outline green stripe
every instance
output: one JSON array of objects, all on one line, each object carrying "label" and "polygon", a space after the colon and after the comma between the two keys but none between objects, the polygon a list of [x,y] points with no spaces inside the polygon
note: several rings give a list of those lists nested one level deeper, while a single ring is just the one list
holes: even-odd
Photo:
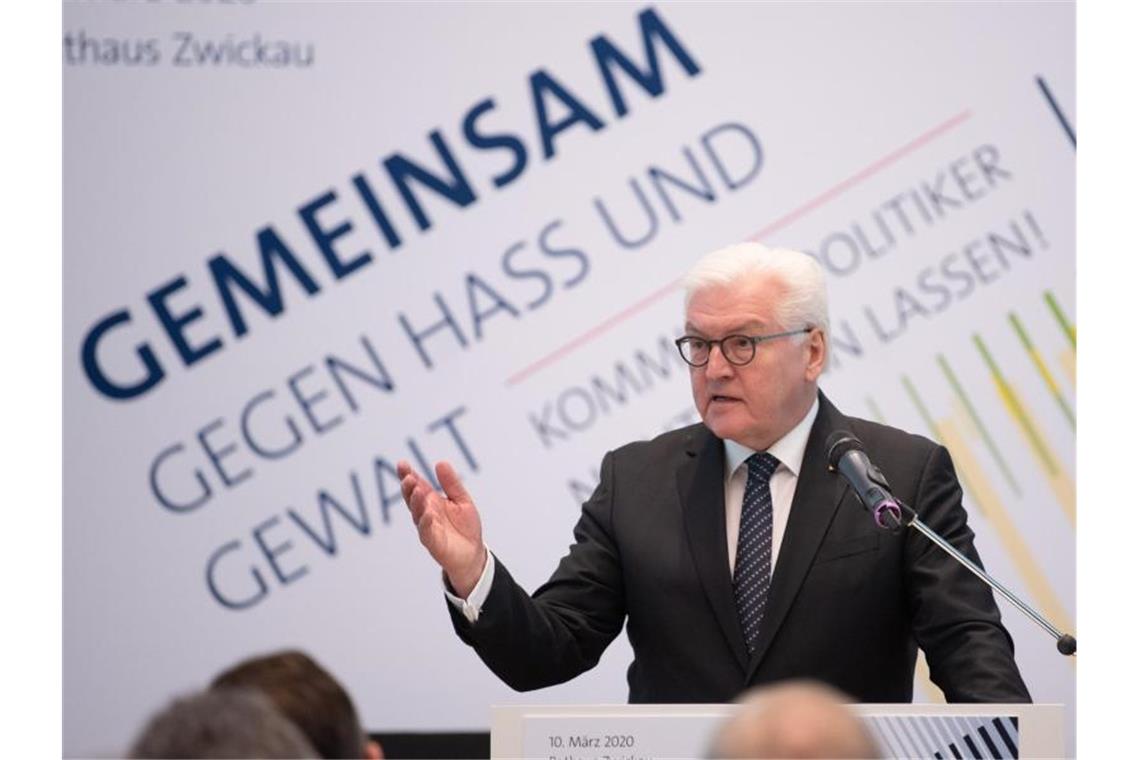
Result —
[{"label": "green stripe", "polygon": [[[908,395],[931,432],[933,438],[945,447],[945,442],[939,434],[937,427],[930,413],[919,396],[915,387],[907,375],[903,375],[901,380]],[[971,501],[981,507],[981,503],[968,480],[963,477],[960,481],[964,487]]]},{"label": "green stripe", "polygon": [[1042,359],[1036,350],[1022,324],[1014,312],[1010,312],[1009,319],[1023,346],[1034,362],[1035,366],[1043,376],[1042,378],[1051,394],[1058,404],[1071,427],[1075,428],[1075,414],[1061,393],[1055,380],[1048,374],[1048,370],[1041,365]]},{"label": "green stripe", "polygon": [[907,375],[903,375],[901,379],[905,389],[934,438],[940,443],[944,443],[938,433],[937,426],[929,412],[919,396],[915,387]]},{"label": "green stripe", "polygon": [[1076,341],[1075,330],[1066,317],[1061,308],[1054,295],[1051,291],[1045,291],[1044,298],[1051,312],[1067,337],[1072,348],[1075,350],[1076,346]]},{"label": "green stripe", "polygon": [[1012,472],[974,406],[970,401],[958,379],[944,355],[938,354],[937,360],[943,374],[953,390],[956,396],[964,406],[982,438],[985,445],[1001,471],[1005,480],[1016,495],[1021,496],[1021,490]]},{"label": "green stripe", "polygon": [[1019,423],[1051,476],[1058,475],[1058,469],[1040,437],[1029,419],[1027,414],[1014,395],[1011,389],[982,340],[980,335],[975,333],[973,337],[974,343],[997,382],[1005,391],[1017,422]]}]

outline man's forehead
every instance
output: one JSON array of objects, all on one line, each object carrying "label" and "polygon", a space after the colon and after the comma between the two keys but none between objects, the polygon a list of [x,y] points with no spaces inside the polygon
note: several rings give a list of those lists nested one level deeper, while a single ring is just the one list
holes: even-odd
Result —
[{"label": "man's forehead", "polygon": [[769,328],[771,322],[755,317],[749,317],[731,318],[727,317],[717,318],[703,318],[699,315],[691,314],[685,321],[685,331],[689,333],[698,333],[703,334],[711,332],[721,332],[726,334],[735,333],[750,333],[763,331]]}]

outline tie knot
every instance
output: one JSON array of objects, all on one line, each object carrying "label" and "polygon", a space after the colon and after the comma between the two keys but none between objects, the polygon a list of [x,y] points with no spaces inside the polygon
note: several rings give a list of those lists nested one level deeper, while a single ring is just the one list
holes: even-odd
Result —
[{"label": "tie knot", "polygon": [[762,477],[766,480],[770,479],[772,475],[778,467],[780,462],[776,457],[766,452],[762,453],[756,453],[748,458],[747,463],[750,475]]}]

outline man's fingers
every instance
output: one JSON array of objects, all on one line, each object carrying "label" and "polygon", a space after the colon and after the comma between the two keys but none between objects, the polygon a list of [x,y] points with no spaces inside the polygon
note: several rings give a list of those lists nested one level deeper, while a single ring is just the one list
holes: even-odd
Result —
[{"label": "man's fingers", "polygon": [[418,525],[424,514],[427,509],[427,505],[422,499],[409,504],[410,513],[414,524]]},{"label": "man's fingers", "polygon": [[472,506],[470,498],[454,468],[447,461],[436,464],[436,473],[444,493],[436,490],[433,484],[417,472],[404,460],[397,464],[397,472],[401,480],[401,491],[419,535],[421,543],[434,552],[445,544],[449,532],[458,529],[462,532],[470,516],[465,514],[463,505]]},{"label": "man's fingers", "polygon": [[402,477],[401,482],[401,489],[403,497],[406,503],[411,507],[411,501],[412,495],[417,485],[417,481],[414,474],[409,474]]},{"label": "man's fingers", "polygon": [[430,550],[433,550],[433,535],[437,519],[433,513],[425,513],[421,519],[416,524],[417,531],[421,544]]},{"label": "man's fingers", "polygon": [[458,474],[449,462],[441,461],[435,467],[437,477],[443,490],[452,501],[472,503],[472,499],[463,485]]},{"label": "man's fingers", "polygon": [[419,486],[423,486],[429,491],[433,490],[432,485],[428,482],[412,468],[408,462],[402,460],[397,463],[397,473],[400,479],[402,494],[406,503],[411,507],[411,500],[413,491]]},{"label": "man's fingers", "polygon": [[415,483],[406,497],[406,501],[412,514],[413,521],[418,525],[424,513],[439,507],[434,507],[432,502],[439,497],[430,487],[423,483]]},{"label": "man's fingers", "polygon": [[[457,502],[471,502],[472,500],[462,483],[461,479],[451,464],[445,461],[440,461],[435,467],[437,478],[444,493],[451,500]],[[421,486],[430,492],[434,490],[433,485],[413,469],[408,462],[402,460],[397,463],[397,472],[401,482],[401,490],[405,500],[409,505],[414,491]]]}]

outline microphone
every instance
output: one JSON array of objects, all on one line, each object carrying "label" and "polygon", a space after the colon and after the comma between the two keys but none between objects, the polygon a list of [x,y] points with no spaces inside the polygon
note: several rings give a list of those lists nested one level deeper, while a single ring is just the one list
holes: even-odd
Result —
[{"label": "microphone", "polygon": [[847,480],[864,506],[872,514],[877,525],[884,529],[895,530],[902,526],[903,509],[891,493],[890,487],[882,473],[867,457],[862,442],[850,432],[840,430],[832,433],[825,442],[829,470],[836,471]]},{"label": "microphone", "polygon": [[1068,634],[1064,634],[1038,613],[919,519],[914,509],[899,501],[892,494],[889,485],[880,470],[870,461],[860,440],[848,431],[834,431],[826,441],[828,471],[837,472],[847,480],[866,509],[870,511],[879,527],[894,531],[903,526],[913,528],[925,536],[955,560],[1014,605],[1054,637],[1058,651],[1065,656],[1073,655],[1076,650],[1076,639]]}]

